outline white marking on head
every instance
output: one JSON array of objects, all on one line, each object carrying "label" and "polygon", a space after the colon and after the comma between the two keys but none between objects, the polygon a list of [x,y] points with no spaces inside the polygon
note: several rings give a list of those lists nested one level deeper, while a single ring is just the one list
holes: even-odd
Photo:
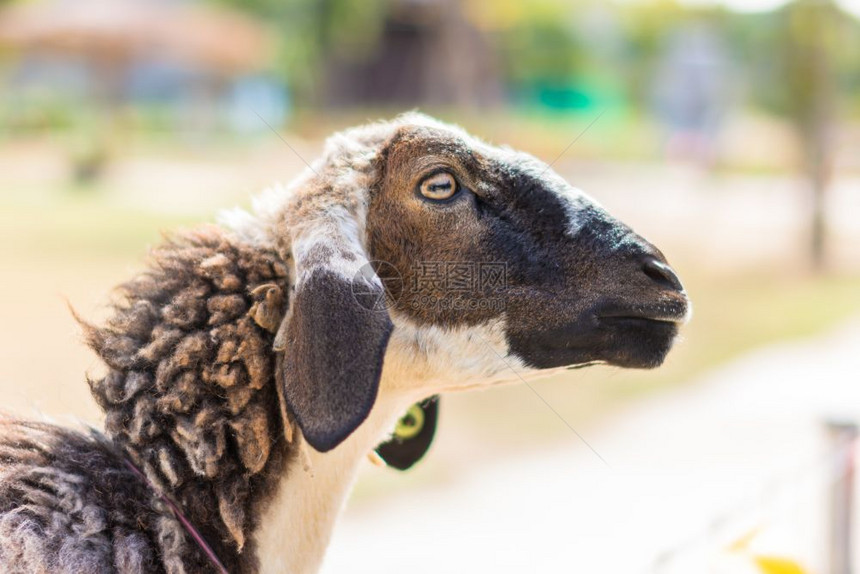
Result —
[{"label": "white marking on head", "polygon": [[[344,210],[337,208],[330,211],[325,221],[303,228],[292,241],[292,252],[296,267],[299,271],[299,276],[294,279],[296,284],[301,284],[323,259],[326,270],[334,272],[350,283],[358,275],[367,276],[367,262],[360,237],[359,225],[355,218]],[[374,274],[367,278],[375,285],[382,288],[381,280]]]},{"label": "white marking on head", "polygon": [[590,209],[600,211],[605,211],[598,202],[581,190],[571,185],[548,165],[530,154],[504,147],[494,149],[496,157],[542,182],[547,191],[556,195],[563,206],[568,220],[567,234],[571,237],[575,236],[587,225],[587,220],[583,216],[586,210]]}]

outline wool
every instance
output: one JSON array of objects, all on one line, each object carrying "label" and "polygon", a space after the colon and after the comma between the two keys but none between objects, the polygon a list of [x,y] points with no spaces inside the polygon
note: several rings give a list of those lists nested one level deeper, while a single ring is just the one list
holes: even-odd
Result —
[{"label": "wool", "polygon": [[276,329],[286,310],[289,290],[287,265],[274,252],[250,246],[212,226],[170,239],[152,252],[148,270],[120,288],[111,318],[101,328],[83,323],[87,341],[109,368],[105,376],[89,381],[93,396],[106,414],[105,433],[82,433],[50,425],[3,419],[0,429],[0,560],[5,572],[164,572],[173,574],[211,571],[211,566],[155,492],[127,469],[123,456],[141,468],[151,483],[171,496],[198,529],[230,572],[254,572],[257,566],[252,535],[256,518],[290,459],[292,426],[272,384],[275,357],[271,350]]},{"label": "wool", "polygon": [[[3,416],[0,421],[0,561],[5,573],[100,573],[113,571],[136,573],[169,571],[157,560],[157,531],[174,527],[175,519],[164,513],[157,499],[125,466],[118,451],[105,436],[94,431],[88,434],[42,423],[24,422]],[[191,548],[187,564],[196,564],[200,561]]]}]

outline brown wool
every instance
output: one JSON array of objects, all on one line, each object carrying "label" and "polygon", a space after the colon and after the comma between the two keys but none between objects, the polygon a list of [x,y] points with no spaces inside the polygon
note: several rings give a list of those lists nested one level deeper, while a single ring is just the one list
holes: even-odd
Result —
[{"label": "brown wool", "polygon": [[[82,323],[86,339],[110,369],[103,377],[88,381],[95,399],[106,412],[105,429],[108,438],[95,439],[61,429],[0,419],[0,536],[8,535],[19,552],[32,554],[26,563],[43,572],[65,571],[59,561],[76,565],[71,571],[173,572],[189,574],[208,571],[206,559],[152,488],[166,489],[198,528],[230,572],[253,572],[256,568],[255,542],[250,536],[262,507],[283,474],[293,430],[286,420],[273,380],[277,355],[272,352],[274,333],[287,309],[288,271],[276,253],[233,241],[214,227],[172,238],[153,251],[148,272],[120,287],[112,316],[102,328]],[[78,445],[92,459],[94,488],[73,482],[86,474],[72,472],[54,461],[54,451]],[[28,529],[48,526],[56,530],[49,540],[102,542],[104,553],[91,556],[69,551],[48,552],[44,536],[28,538]],[[116,449],[143,470],[152,485],[145,485],[129,473]],[[95,490],[116,497],[115,506],[104,507],[87,499]],[[26,513],[3,513],[4,508],[23,499],[30,501]],[[0,561],[13,562],[6,545],[0,544]]]}]

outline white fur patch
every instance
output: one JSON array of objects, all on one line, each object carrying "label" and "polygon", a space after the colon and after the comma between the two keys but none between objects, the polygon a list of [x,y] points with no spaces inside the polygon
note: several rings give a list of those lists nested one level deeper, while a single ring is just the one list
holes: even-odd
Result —
[{"label": "white fur patch", "polygon": [[406,391],[414,402],[436,393],[486,387],[500,383],[515,382],[535,371],[524,364],[522,360],[510,353],[505,337],[505,325],[501,318],[479,326],[448,328],[433,326],[419,326],[395,314],[392,318],[395,325],[386,354],[381,385],[386,391]]},{"label": "white fur patch", "polygon": [[252,198],[252,212],[237,207],[219,212],[217,219],[218,223],[233,232],[243,241],[255,246],[270,247],[274,245],[275,239],[272,235],[277,218],[281,215],[285,206],[295,195],[297,190],[304,182],[310,171],[305,173],[288,186],[278,183],[273,184]]},{"label": "white fur patch", "polygon": [[391,396],[380,396],[367,420],[340,445],[328,453],[319,453],[305,443],[303,438],[298,438],[307,460],[298,455],[292,462],[280,484],[274,499],[260,519],[260,525],[254,535],[258,545],[257,549],[261,574],[311,574],[318,571],[335,524],[355,480],[359,466],[369,453],[389,435],[396,421],[410,404],[408,400]]},{"label": "white fur patch", "polygon": [[[359,227],[354,217],[342,210],[332,210],[326,220],[317,222],[317,225],[304,226],[300,233],[292,241],[292,252],[298,274],[295,280],[296,285],[301,285],[315,268],[322,264],[326,270],[336,273],[350,283],[360,272],[370,282],[381,288],[382,284],[377,275],[366,273],[368,260],[359,237]],[[321,257],[321,253],[327,254]]]},{"label": "white fur patch", "polygon": [[581,190],[572,186],[548,165],[529,154],[501,147],[501,152],[497,152],[497,157],[501,157],[502,161],[515,165],[518,169],[543,182],[546,189],[557,197],[562,204],[568,220],[568,227],[567,232],[570,237],[576,236],[587,223],[586,210],[605,211],[599,203]]}]

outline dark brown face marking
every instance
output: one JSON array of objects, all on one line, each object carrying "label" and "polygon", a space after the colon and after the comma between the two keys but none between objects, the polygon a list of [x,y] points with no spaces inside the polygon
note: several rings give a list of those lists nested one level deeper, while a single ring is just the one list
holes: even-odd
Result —
[{"label": "dark brown face marking", "polygon": [[[379,177],[371,192],[367,223],[367,234],[371,259],[390,263],[403,279],[389,294],[394,303],[392,310],[418,324],[454,327],[478,325],[493,319],[505,319],[509,349],[531,366],[544,368],[601,361],[628,367],[653,367],[663,362],[689,305],[678,281],[658,250],[586,198],[574,192],[539,163],[525,155],[486,146],[472,147],[451,132],[428,127],[409,126],[399,129],[379,158]],[[445,201],[428,200],[421,191],[421,184],[436,173],[450,173],[460,190]],[[385,282],[386,268],[376,269]]]}]

